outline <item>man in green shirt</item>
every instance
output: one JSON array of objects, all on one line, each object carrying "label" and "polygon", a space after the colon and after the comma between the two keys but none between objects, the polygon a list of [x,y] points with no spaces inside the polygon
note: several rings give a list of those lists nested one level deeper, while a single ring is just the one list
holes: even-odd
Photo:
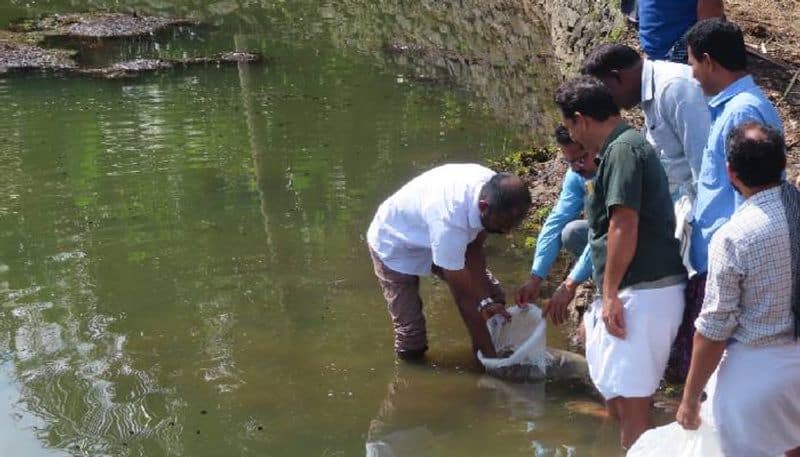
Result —
[{"label": "man in green shirt", "polygon": [[646,140],[623,121],[611,94],[602,82],[590,76],[581,76],[565,83],[556,92],[556,101],[571,137],[591,153],[597,153],[599,162],[596,177],[587,183],[585,210],[590,229],[589,239],[594,276],[601,295],[584,315],[586,331],[586,354],[592,381],[606,400],[609,413],[620,422],[622,446],[628,448],[650,425],[650,403],[664,372],[672,343],[682,319],[686,273],[679,255],[678,241],[674,237],[675,221],[667,178],[656,153]]}]

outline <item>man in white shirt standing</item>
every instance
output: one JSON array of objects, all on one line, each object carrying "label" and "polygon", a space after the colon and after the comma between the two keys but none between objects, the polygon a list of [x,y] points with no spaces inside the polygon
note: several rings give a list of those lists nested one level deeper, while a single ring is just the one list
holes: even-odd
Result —
[{"label": "man in white shirt standing", "polygon": [[501,314],[507,317],[504,294],[499,284],[487,270],[483,246],[487,233],[506,233],[521,223],[531,206],[530,190],[517,176],[493,171],[476,164],[449,164],[432,169],[413,179],[380,205],[367,232],[367,239],[377,278],[387,302],[395,332],[395,351],[400,359],[420,359],[427,349],[426,327],[419,290],[419,277],[437,273],[448,285],[471,337],[474,352],[479,350],[488,357],[496,356],[485,322],[492,315]]},{"label": "man in white shirt standing", "polygon": [[683,195],[694,195],[696,181],[699,174],[703,151],[706,145],[710,126],[710,115],[700,84],[693,78],[691,66],[665,61],[655,61],[642,58],[638,52],[629,46],[618,44],[601,44],[593,49],[583,62],[581,72],[598,78],[609,88],[617,105],[623,109],[630,109],[640,104],[644,114],[644,128],[643,134],[656,151],[666,172],[673,200]]}]

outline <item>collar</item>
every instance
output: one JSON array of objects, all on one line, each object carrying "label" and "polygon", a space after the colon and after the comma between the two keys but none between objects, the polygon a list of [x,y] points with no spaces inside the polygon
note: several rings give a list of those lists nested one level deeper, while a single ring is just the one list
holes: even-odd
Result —
[{"label": "collar", "polygon": [[776,186],[763,190],[755,194],[748,198],[742,206],[760,206],[772,200],[780,198],[781,185],[776,185]]},{"label": "collar", "polygon": [[642,66],[641,98],[641,102],[643,103],[651,101],[655,96],[655,74],[653,62],[644,58]]},{"label": "collar", "polygon": [[735,96],[750,89],[757,87],[751,75],[746,75],[728,86],[722,91],[710,99],[708,103],[711,108],[717,108],[726,103]]},{"label": "collar", "polygon": [[612,131],[608,136],[605,141],[603,145],[600,149],[600,153],[603,158],[605,156],[605,152],[611,143],[615,140],[625,132],[631,128],[625,121],[621,121]]}]

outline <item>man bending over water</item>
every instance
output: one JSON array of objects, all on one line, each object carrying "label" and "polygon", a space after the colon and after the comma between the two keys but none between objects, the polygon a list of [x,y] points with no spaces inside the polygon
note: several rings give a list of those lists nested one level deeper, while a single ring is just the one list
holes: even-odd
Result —
[{"label": "man bending over water", "polygon": [[380,205],[368,230],[367,239],[375,273],[386,300],[394,328],[396,353],[400,359],[420,359],[427,349],[426,325],[419,293],[419,277],[435,274],[447,283],[472,340],[473,352],[479,350],[487,357],[497,357],[484,321],[497,313],[508,318],[503,290],[487,269],[483,245],[488,233],[506,233],[520,224],[531,206],[530,190],[517,176],[493,171],[475,164],[449,164],[432,169],[413,179]]}]

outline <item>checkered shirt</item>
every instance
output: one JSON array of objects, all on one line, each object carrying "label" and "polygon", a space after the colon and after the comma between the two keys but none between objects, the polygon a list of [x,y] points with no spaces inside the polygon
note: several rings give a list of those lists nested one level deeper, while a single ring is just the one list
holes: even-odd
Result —
[{"label": "checkered shirt", "polygon": [[696,330],[709,339],[721,341],[731,338],[748,345],[759,346],[788,343],[794,341],[794,318],[791,301],[792,285],[792,262],[789,229],[779,186],[752,195],[713,236],[709,248],[709,265],[704,304],[695,324]]}]

